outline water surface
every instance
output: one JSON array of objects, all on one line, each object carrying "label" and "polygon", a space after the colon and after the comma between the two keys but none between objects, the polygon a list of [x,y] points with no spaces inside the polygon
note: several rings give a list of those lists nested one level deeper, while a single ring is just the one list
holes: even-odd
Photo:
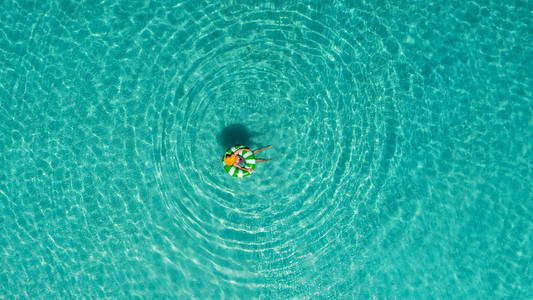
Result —
[{"label": "water surface", "polygon": [[[412,298],[533,299],[531,259],[532,201],[532,4],[527,1],[475,1],[427,2],[423,1],[383,2],[323,1],[179,1],[3,1],[0,5],[0,254],[0,297],[47,298],[164,298],[195,299],[242,298],[281,299]],[[220,159],[226,148],[239,141],[253,148],[274,144],[258,156],[275,160],[258,166],[253,175],[238,181],[224,173]]]}]

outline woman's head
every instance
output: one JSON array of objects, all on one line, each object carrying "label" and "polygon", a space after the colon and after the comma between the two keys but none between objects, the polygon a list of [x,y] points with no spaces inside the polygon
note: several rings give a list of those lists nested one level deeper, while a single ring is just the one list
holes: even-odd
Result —
[{"label": "woman's head", "polygon": [[234,164],[236,160],[235,154],[226,154],[224,157],[224,162],[225,164],[230,166]]}]

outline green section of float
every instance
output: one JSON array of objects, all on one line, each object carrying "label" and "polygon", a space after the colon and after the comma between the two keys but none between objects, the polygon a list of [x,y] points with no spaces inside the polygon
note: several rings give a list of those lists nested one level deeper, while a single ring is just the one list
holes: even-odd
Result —
[{"label": "green section of float", "polygon": [[[229,166],[225,164],[222,157],[222,161],[224,168],[229,175],[240,178],[248,176],[252,173],[239,169],[234,166]],[[255,169],[256,163],[255,157],[252,151],[245,150],[239,153],[245,160],[245,168],[250,168],[253,170]],[[240,145],[235,146],[227,149],[225,154],[231,154],[239,149],[247,147]]]}]

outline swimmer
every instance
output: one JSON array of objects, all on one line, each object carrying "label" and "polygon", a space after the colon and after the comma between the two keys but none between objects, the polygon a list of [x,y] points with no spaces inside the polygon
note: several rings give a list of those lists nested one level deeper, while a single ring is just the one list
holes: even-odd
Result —
[{"label": "swimmer", "polygon": [[[225,164],[230,166],[232,165],[241,170],[250,172],[250,173],[254,172],[252,168],[245,168],[245,158],[240,155],[239,153],[243,151],[249,151],[253,152],[254,155],[259,152],[269,148],[273,146],[271,145],[252,151],[251,149],[247,148],[242,148],[238,149],[233,153],[224,155],[224,162]],[[263,162],[268,161],[273,159],[269,158],[271,159],[257,159],[256,157],[255,161],[258,162]]]}]

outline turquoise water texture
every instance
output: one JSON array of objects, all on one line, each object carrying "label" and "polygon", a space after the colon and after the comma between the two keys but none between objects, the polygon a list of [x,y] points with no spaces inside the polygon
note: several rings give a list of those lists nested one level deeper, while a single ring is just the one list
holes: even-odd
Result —
[{"label": "turquoise water texture", "polygon": [[[6,1],[0,3],[0,298],[11,298],[264,299],[449,299],[533,299],[532,277],[533,42],[533,1],[134,1]],[[228,176],[220,164],[225,149],[238,141],[254,148],[274,144],[257,157],[275,159],[257,166],[253,175],[239,180]]]}]

